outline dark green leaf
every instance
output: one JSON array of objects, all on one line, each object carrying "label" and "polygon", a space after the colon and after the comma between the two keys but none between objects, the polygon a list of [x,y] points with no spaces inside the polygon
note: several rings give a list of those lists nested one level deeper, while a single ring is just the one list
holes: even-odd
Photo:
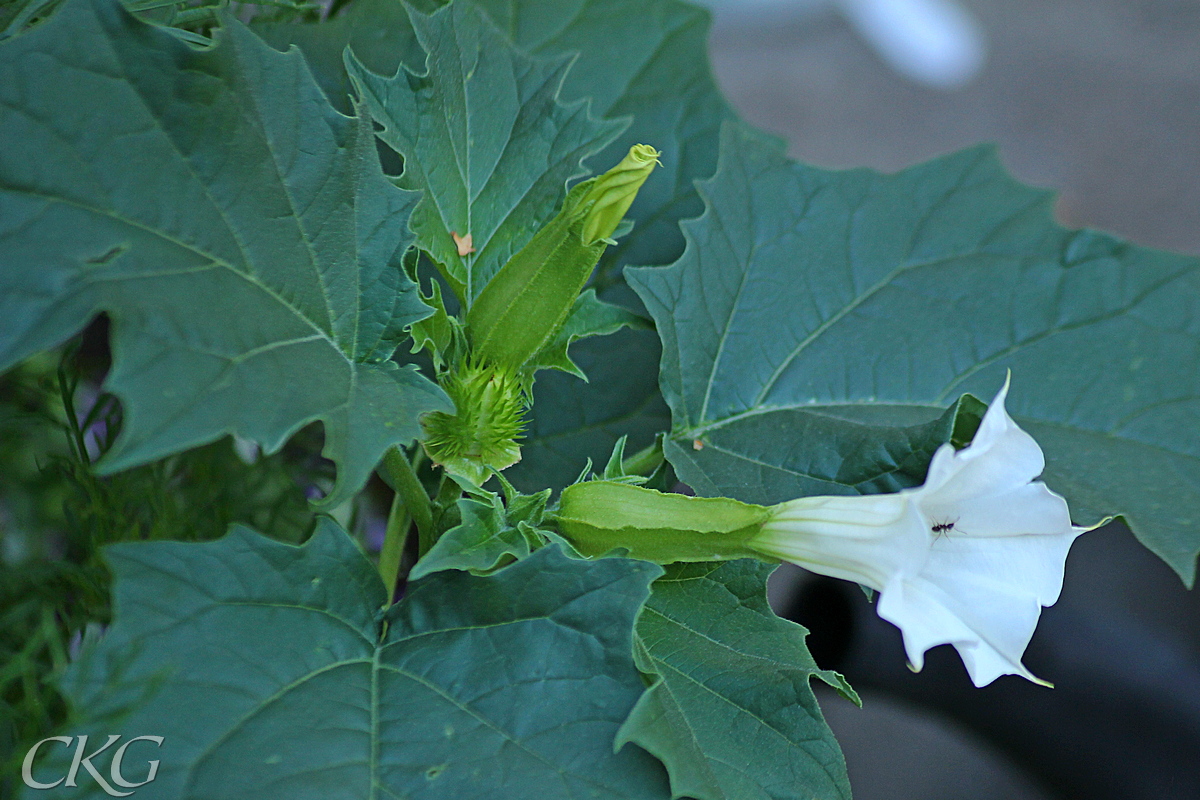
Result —
[{"label": "dark green leaf", "polygon": [[317,81],[335,107],[346,113],[352,112],[352,86],[344,65],[344,49],[349,46],[363,65],[376,74],[393,76],[402,63],[415,72],[422,71],[426,56],[416,38],[405,5],[429,13],[441,5],[435,0],[355,0],[344,5],[341,13],[322,23],[252,23],[252,29],[271,45],[283,51],[295,44],[303,53]]},{"label": "dark green leaf", "polygon": [[[326,522],[303,548],[276,543],[242,528],[208,544],[155,543],[116,546],[108,550],[116,578],[116,621],[99,645],[88,650],[63,683],[81,716],[71,726],[72,733],[138,732],[165,737],[150,757],[162,760],[156,780],[137,790],[143,800],[248,800],[357,800],[394,797],[469,798],[591,797],[665,799],[668,793],[660,764],[634,746],[613,754],[613,736],[644,687],[630,657],[633,620],[660,568],[626,559],[580,562],[549,546],[487,579],[455,571],[440,572],[410,586],[408,595],[380,621],[385,592],[372,566],[334,523]],[[62,774],[66,748],[53,749],[44,774]],[[93,781],[80,779],[79,796],[105,797]],[[97,764],[106,774],[108,753]]]},{"label": "dark green leaf", "polygon": [[410,581],[438,571],[452,569],[469,571],[475,574],[486,574],[514,560],[521,560],[543,544],[536,527],[540,523],[551,490],[547,489],[535,495],[518,495],[512,498],[507,509],[497,495],[480,490],[480,498],[466,498],[457,501],[460,523],[445,532],[413,568],[409,575]]},{"label": "dark green leaf", "polygon": [[125,429],[102,466],[114,471],[235,432],[274,451],[299,427],[318,418],[325,423],[326,453],[340,468],[331,504],[358,490],[386,448],[418,434],[417,415],[447,405],[441,391],[416,373],[386,360],[405,336],[402,329],[430,313],[400,265],[411,239],[405,224],[417,195],[391,187],[378,167],[369,121],[344,117],[328,106],[298,54],[278,54],[231,19],[212,49],[196,50],[163,30],[136,21],[114,2],[69,0],[53,19],[1,45],[0,153],[0,369],[66,338],[100,310],[112,316],[114,363],[105,385],[126,404]]},{"label": "dark green leaf", "polygon": [[[603,283],[608,284],[621,264],[662,264],[677,258],[684,244],[677,222],[700,214],[703,208],[693,181],[710,176],[716,167],[720,122],[735,117],[713,83],[707,59],[708,12],[677,0],[580,0],[568,3],[550,1],[510,3],[505,0],[475,0],[519,46],[544,57],[578,54],[560,95],[565,98],[591,97],[593,114],[609,116],[633,115],[631,126],[591,163],[599,165],[615,162],[634,143],[647,143],[663,151],[661,168],[645,183],[628,215],[637,222],[633,230],[605,253]],[[589,458],[602,464],[619,435],[629,433],[631,451],[649,444],[655,432],[666,430],[666,410],[655,386],[658,354],[651,334],[626,331],[599,340],[581,342],[572,348],[572,358],[591,381],[588,385],[566,375],[541,373],[535,388],[535,406],[522,462],[506,471],[511,479],[526,490],[546,486],[561,488],[573,481]],[[600,293],[612,303],[612,291]]]},{"label": "dark green leaf", "polygon": [[851,797],[843,756],[821,713],[809,682],[815,676],[857,702],[857,696],[839,674],[818,669],[806,647],[804,628],[775,616],[766,602],[766,578],[775,567],[748,559],[716,564],[679,564],[654,583],[651,595],[636,625],[640,668],[658,676],[621,728],[617,741],[639,743],[667,764],[674,795],[706,800],[828,800]]},{"label": "dark green leaf", "polygon": [[625,125],[591,118],[585,99],[566,104],[558,102],[559,87],[570,64],[570,58],[531,59],[515,49],[483,14],[468,3],[454,3],[428,16],[415,11],[410,14],[418,41],[428,54],[424,76],[404,68],[389,78],[373,74],[349,53],[346,68],[375,119],[384,127],[379,136],[405,158],[401,185],[425,193],[410,221],[419,245],[445,268],[469,306],[492,276],[558,211],[567,181],[583,174],[582,159],[602,149]]},{"label": "dark green leaf", "polygon": [[[638,225],[605,255],[607,265],[669,263],[682,252],[683,240],[676,222],[700,214],[703,208],[692,182],[710,176],[716,167],[720,124],[735,117],[715,86],[707,60],[708,12],[677,0],[521,0],[475,0],[519,48],[547,59],[577,58],[567,75],[560,97],[565,100],[590,98],[592,115],[610,117],[632,116],[630,128],[590,162],[599,168],[616,163],[633,143],[648,143],[663,151],[663,166],[642,189],[629,215]],[[336,103],[344,102],[350,86],[340,63],[341,51],[348,43],[364,66],[378,75],[393,75],[401,62],[419,73],[424,59],[399,0],[355,0],[344,13],[321,25],[265,25],[264,36],[276,46],[298,43]],[[422,11],[430,11],[436,2],[418,5]]]},{"label": "dark green leaf", "polygon": [[608,336],[581,341],[571,347],[572,359],[589,378],[589,383],[562,372],[542,371],[535,382],[533,412],[522,448],[522,461],[505,471],[505,476],[525,492],[549,487],[558,490],[575,481],[589,459],[603,465],[618,438],[627,433],[631,452],[652,443],[655,434],[670,427],[670,415],[657,390],[656,371],[660,350],[656,334],[650,331],[625,329]]},{"label": "dark green leaf", "polygon": [[[608,250],[605,262],[611,267],[626,263],[666,263],[679,256],[684,242],[676,223],[703,211],[692,181],[711,175],[716,165],[719,123],[734,116],[713,84],[706,56],[708,12],[676,0],[583,0],[574,3],[477,1],[517,45],[545,58],[576,57],[559,97],[566,99],[591,98],[593,115],[634,115],[630,128],[590,163],[599,166],[615,162],[632,143],[645,142],[663,150],[663,165],[643,187],[629,215],[638,222],[633,231]],[[588,458],[602,462],[621,433],[631,434],[631,450],[647,445],[654,433],[666,428],[666,412],[655,385],[657,354],[650,335],[624,332],[597,342],[581,342],[572,348],[573,359],[592,380],[589,385],[568,376],[542,373],[535,389],[535,407],[522,462],[506,471],[513,481],[528,490],[549,486],[560,488],[575,478]],[[391,74],[399,63],[398,55],[388,62],[372,61],[352,43],[363,63],[376,73]],[[397,32],[397,42],[413,39],[411,33]],[[404,62],[417,69],[418,60],[405,56]],[[369,0],[370,4],[390,4],[393,0]]]},{"label": "dark green leaf", "polygon": [[632,125],[601,154],[591,159],[594,165],[615,164],[634,143],[645,143],[662,150],[662,167],[645,183],[628,215],[637,222],[634,230],[607,251],[604,263],[614,266],[625,264],[665,264],[678,257],[684,244],[677,221],[699,215],[703,208],[692,182],[710,176],[716,167],[721,122],[735,117],[714,84],[707,58],[708,11],[677,0],[525,0],[476,0],[519,47],[539,56],[557,58],[569,54],[579,54],[563,85],[562,98],[591,98],[593,114],[611,117],[632,116]]},{"label": "dark green leaf", "polygon": [[552,341],[534,357],[533,366],[540,368],[554,368],[587,381],[586,374],[572,361],[568,353],[569,346],[578,339],[612,334],[624,327],[649,328],[649,322],[623,307],[599,300],[592,289],[586,289],[576,300],[566,320]]},{"label": "dark green leaf", "polygon": [[1013,182],[988,148],[968,150],[887,177],[868,170],[826,171],[794,163],[730,125],[725,132],[721,168],[702,190],[708,208],[702,218],[686,224],[689,249],[672,268],[637,270],[631,281],[654,316],[664,343],[661,386],[673,412],[673,441],[667,449],[685,481],[703,491],[771,504],[806,494],[888,488],[862,477],[902,457],[903,430],[880,440],[889,455],[855,446],[863,424],[908,427],[935,419],[963,391],[990,399],[1012,370],[1008,409],[1047,452],[1047,484],[1066,495],[1081,523],[1122,513],[1141,540],[1191,583],[1200,542],[1200,440],[1196,433],[1200,373],[1186,369],[1200,355],[1200,273],[1196,259],[1138,248],[1092,231],[1064,231],[1051,221],[1051,195]]},{"label": "dark green leaf", "polygon": [[702,495],[717,496],[737,491],[743,501],[767,504],[804,495],[892,492],[922,484],[934,452],[943,443],[951,440],[956,428],[978,426],[979,414],[972,408],[979,402],[968,395],[934,419],[928,421],[929,410],[906,406],[852,405],[763,409],[760,413],[744,415],[726,425],[715,425],[694,439],[679,433],[664,441],[664,451],[688,484]]}]

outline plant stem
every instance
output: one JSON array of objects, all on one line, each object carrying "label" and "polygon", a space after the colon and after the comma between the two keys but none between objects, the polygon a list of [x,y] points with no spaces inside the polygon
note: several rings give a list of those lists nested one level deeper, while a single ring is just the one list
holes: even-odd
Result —
[{"label": "plant stem", "polygon": [[378,569],[388,591],[389,602],[394,598],[397,585],[399,581],[399,570],[411,521],[399,492],[393,498],[388,518],[384,542],[380,554]]},{"label": "plant stem", "polygon": [[[398,447],[392,447],[384,454],[383,465],[400,501],[417,526],[418,532],[418,548],[419,556],[423,556],[434,543],[433,519],[429,496],[427,495],[407,457]],[[388,544],[385,538],[385,549]]]},{"label": "plant stem", "polygon": [[629,475],[650,475],[662,464],[664,457],[661,442],[656,442],[632,455],[622,460],[622,470]]}]

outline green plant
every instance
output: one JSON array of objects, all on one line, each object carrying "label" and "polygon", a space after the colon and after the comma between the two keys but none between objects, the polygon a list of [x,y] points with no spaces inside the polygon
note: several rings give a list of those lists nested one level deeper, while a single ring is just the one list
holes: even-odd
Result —
[{"label": "green plant", "polygon": [[[842,756],[809,686],[815,677],[856,701],[846,680],[814,663],[801,627],[776,617],[765,601],[766,578],[781,557],[880,590],[880,613],[902,625],[914,664],[933,643],[955,643],[977,683],[1016,673],[1041,607],[1055,600],[1067,548],[1078,533],[1117,514],[1190,585],[1200,544],[1193,395],[1198,262],[1052,223],[1049,195],[1012,182],[988,149],[967,150],[893,175],[819,170],[787,159],[777,142],[739,122],[715,90],[703,57],[706,15],[677,0],[581,0],[575,3],[359,0],[330,7],[64,2],[13,6],[0,58],[0,296],[0,359],[8,407],[39,422],[2,441],[4,538],[30,551],[6,556],[0,689],[9,708],[10,787],[28,745],[50,734],[161,736],[157,773],[136,790],[144,797],[374,797],[849,798]],[[934,597],[913,561],[960,546],[987,557],[928,559],[978,602]],[[89,367],[63,346],[101,314],[112,326],[83,334],[113,352]],[[51,741],[33,765],[36,775],[63,775],[71,752]],[[892,538],[863,558],[843,545],[881,529]],[[1041,549],[1026,562],[1004,549],[1017,539]],[[80,795],[104,797],[104,785],[80,778]]]}]

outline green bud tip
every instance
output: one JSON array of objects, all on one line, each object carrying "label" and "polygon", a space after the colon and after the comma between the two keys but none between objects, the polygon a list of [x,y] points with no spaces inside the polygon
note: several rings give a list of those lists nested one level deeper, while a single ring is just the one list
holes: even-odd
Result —
[{"label": "green bud tip", "polygon": [[477,485],[482,485],[491,474],[490,469],[503,470],[520,460],[520,448],[517,441],[523,432],[523,415],[526,408],[525,387],[515,371],[493,365],[465,362],[441,381],[443,388],[455,403],[456,413],[433,412],[421,419],[425,435],[424,448],[432,461],[444,467],[447,471],[467,478]]},{"label": "green bud tip", "polygon": [[640,188],[657,165],[662,166],[658,159],[661,153],[651,146],[643,144],[635,144],[620,163],[596,179],[577,207],[580,212],[586,213],[581,236],[583,245],[588,246],[598,241],[609,239],[630,207]]}]

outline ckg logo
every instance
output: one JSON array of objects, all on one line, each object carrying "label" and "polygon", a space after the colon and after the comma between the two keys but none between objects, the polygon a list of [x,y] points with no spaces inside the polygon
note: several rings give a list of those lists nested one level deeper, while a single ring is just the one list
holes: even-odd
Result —
[{"label": "ckg logo", "polygon": [[[162,736],[138,736],[128,739],[114,751],[108,772],[108,780],[91,761],[124,738],[117,734],[109,734],[106,742],[89,754],[85,755],[89,737],[85,735],[77,736],[52,736],[38,742],[27,752],[22,763],[22,778],[26,786],[38,790],[49,790],[59,786],[76,787],[81,767],[110,797],[128,797],[134,791],[120,791],[113,786],[132,790],[151,782],[156,778],[160,760],[148,760],[148,768],[143,781],[129,781],[122,772],[127,751],[132,744],[141,741],[153,742],[156,747],[160,747],[164,740]],[[33,777],[33,762],[40,748],[52,742],[59,742],[69,747],[77,740],[70,767],[66,775],[53,782],[42,782]]]}]

